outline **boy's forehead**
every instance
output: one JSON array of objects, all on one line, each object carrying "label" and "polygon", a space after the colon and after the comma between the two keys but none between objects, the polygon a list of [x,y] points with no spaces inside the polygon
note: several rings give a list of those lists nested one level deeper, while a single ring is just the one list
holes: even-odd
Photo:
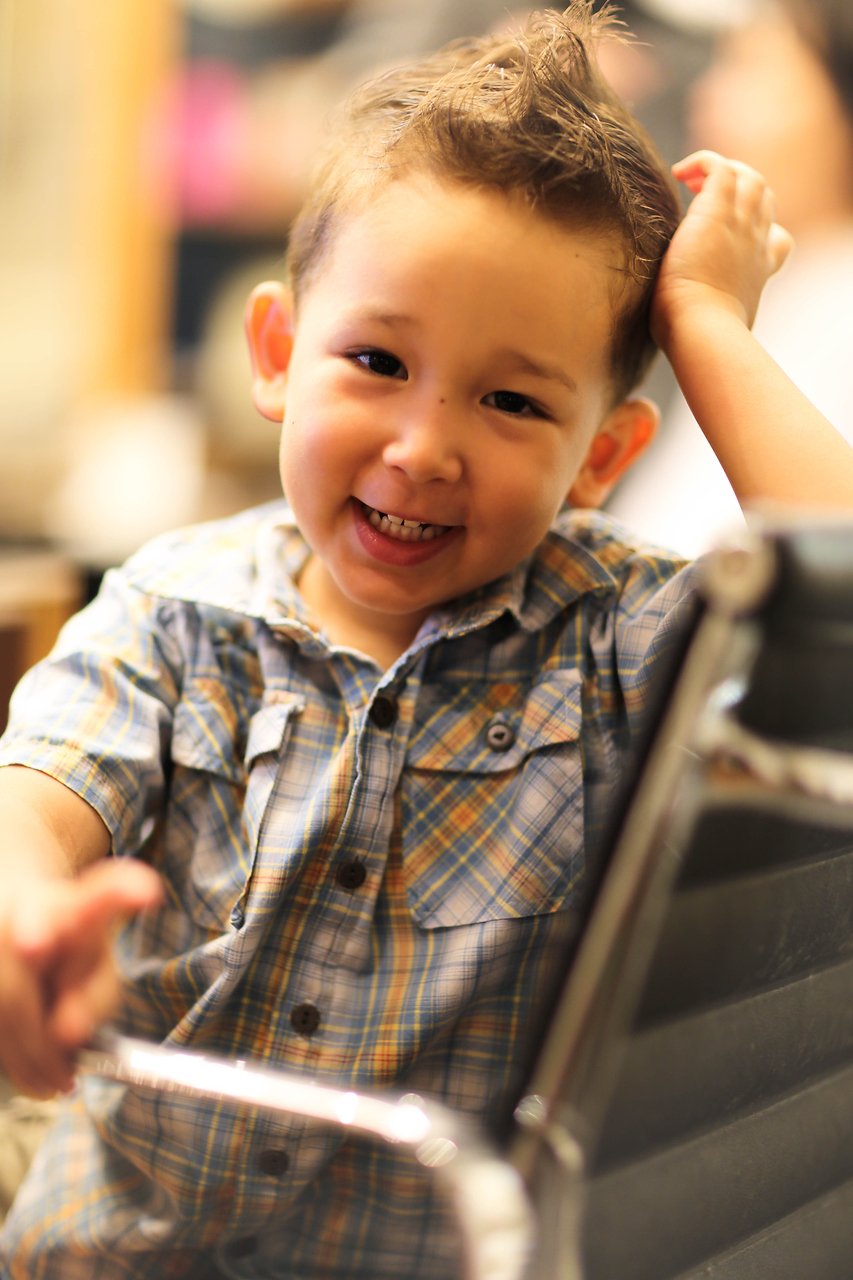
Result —
[{"label": "boy's forehead", "polygon": [[472,185],[421,178],[385,182],[368,201],[360,200],[341,210],[322,265],[306,298],[317,324],[347,338],[392,344],[420,330],[464,351],[469,362],[512,365],[516,372],[537,372],[575,388],[611,380],[615,334],[633,291],[623,238],[614,230],[590,225],[588,220],[555,219],[535,209],[519,195]]},{"label": "boy's forehead", "polygon": [[339,257],[335,250],[343,245],[345,254],[376,253],[376,239],[385,238],[382,266],[398,256],[404,240],[406,247],[435,248],[442,227],[458,232],[461,250],[473,260],[486,256],[490,249],[509,266],[512,262],[510,255],[542,245],[553,247],[555,272],[567,247],[570,255],[593,264],[616,309],[622,310],[635,282],[628,267],[629,249],[625,233],[612,219],[592,218],[566,204],[558,212],[535,205],[522,190],[505,190],[435,174],[427,170],[407,169],[400,173],[380,173],[358,181],[339,204],[329,225],[325,259],[328,264]]}]

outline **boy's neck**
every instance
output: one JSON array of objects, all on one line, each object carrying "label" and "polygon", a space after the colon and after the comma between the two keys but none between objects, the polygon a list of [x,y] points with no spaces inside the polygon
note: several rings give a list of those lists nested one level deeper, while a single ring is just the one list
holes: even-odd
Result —
[{"label": "boy's neck", "polygon": [[332,644],[356,650],[373,659],[383,671],[388,669],[412,643],[424,618],[419,614],[388,615],[376,613],[349,600],[339,589],[318,557],[311,554],[300,573],[297,586],[315,624]]}]

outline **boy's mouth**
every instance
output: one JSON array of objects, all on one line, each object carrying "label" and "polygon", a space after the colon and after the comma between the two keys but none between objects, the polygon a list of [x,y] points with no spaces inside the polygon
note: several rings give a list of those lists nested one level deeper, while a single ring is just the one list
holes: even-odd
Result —
[{"label": "boy's mouth", "polygon": [[448,527],[420,522],[388,514],[363,504],[363,509],[370,525],[383,534],[395,540],[407,542],[420,542],[429,541],[447,532]]}]

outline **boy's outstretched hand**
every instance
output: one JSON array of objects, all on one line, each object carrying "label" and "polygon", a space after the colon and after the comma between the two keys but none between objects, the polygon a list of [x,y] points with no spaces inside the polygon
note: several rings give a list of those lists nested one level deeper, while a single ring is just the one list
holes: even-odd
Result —
[{"label": "boy's outstretched hand", "polygon": [[695,196],[664,257],[653,303],[652,329],[655,339],[665,352],[674,327],[688,308],[726,307],[751,328],[765,283],[782,265],[794,244],[789,233],[775,222],[775,199],[762,176],[746,165],[706,150],[693,153],[673,167],[673,173]]},{"label": "boy's outstretched hand", "polygon": [[75,878],[29,878],[8,899],[0,915],[0,1064],[16,1088],[35,1097],[45,1097],[72,1087],[75,1053],[89,1040],[98,1024],[111,1014],[118,998],[118,983],[110,948],[115,925],[129,915],[160,902],[161,893],[158,876],[142,863],[109,860],[89,865]]}]

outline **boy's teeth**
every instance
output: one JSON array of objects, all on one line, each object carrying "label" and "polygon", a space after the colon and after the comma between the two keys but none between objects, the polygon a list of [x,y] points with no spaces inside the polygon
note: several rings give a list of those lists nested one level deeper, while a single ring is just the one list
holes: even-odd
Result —
[{"label": "boy's teeth", "polygon": [[372,526],[395,539],[405,541],[419,541],[430,540],[444,532],[444,527],[420,522],[384,513],[372,508],[368,508],[368,519]]}]

